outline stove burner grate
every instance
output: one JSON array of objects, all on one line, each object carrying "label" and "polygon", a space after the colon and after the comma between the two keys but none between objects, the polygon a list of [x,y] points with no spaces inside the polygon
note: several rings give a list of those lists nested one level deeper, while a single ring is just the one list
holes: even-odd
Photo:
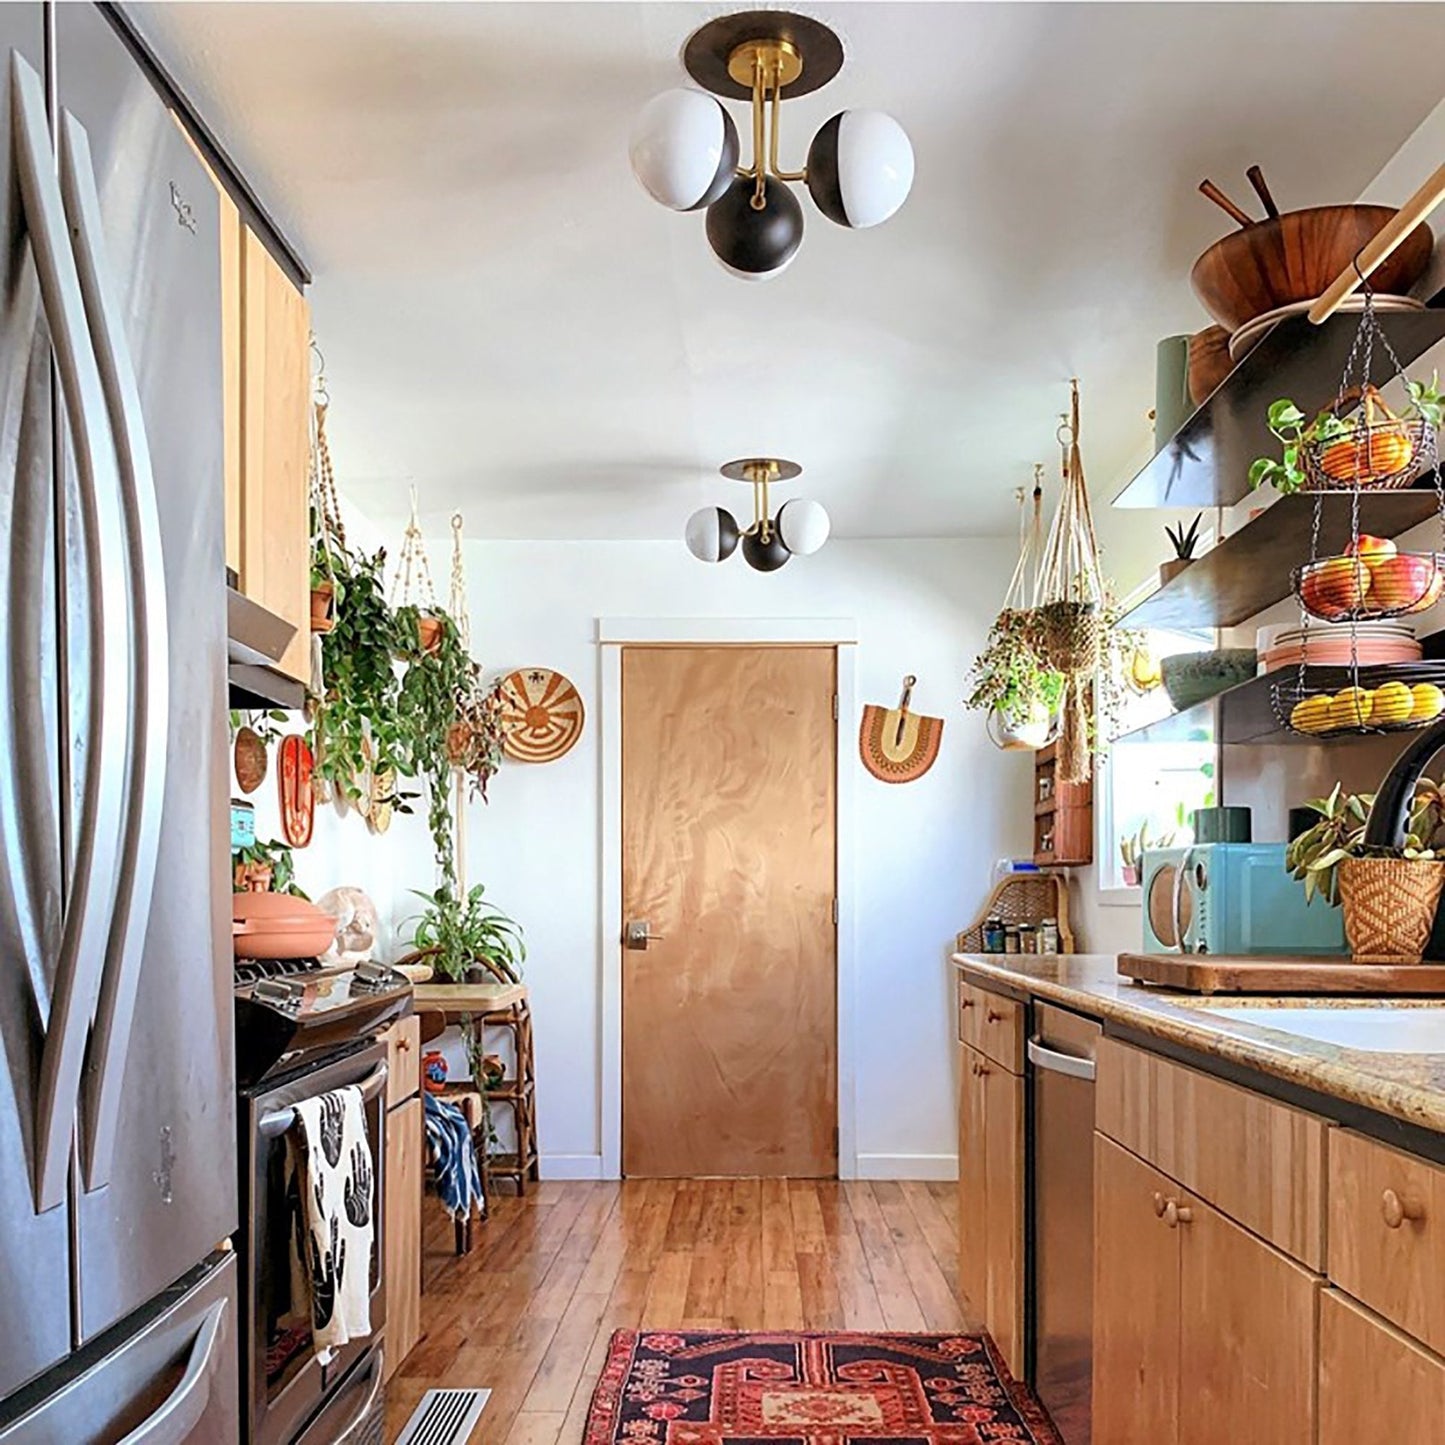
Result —
[{"label": "stove burner grate", "polygon": [[298,974],[318,972],[324,967],[318,958],[294,958],[274,960],[236,959],[234,965],[234,982],[237,987],[266,979],[283,978]]}]

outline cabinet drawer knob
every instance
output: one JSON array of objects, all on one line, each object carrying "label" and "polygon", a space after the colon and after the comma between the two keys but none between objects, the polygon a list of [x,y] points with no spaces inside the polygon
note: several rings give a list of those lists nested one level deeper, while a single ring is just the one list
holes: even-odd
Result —
[{"label": "cabinet drawer knob", "polygon": [[974,1005],[974,1001],[968,998],[963,998],[960,1002],[960,1010],[966,1010],[971,1009]]},{"label": "cabinet drawer knob", "polygon": [[1399,1229],[1406,1220],[1414,1222],[1422,1220],[1425,1214],[1424,1206],[1419,1201],[1407,1199],[1402,1200],[1399,1194],[1391,1188],[1386,1188],[1382,1195],[1382,1214],[1386,1226],[1392,1230]]},{"label": "cabinet drawer knob", "polygon": [[974,1077],[980,1077],[987,1076],[990,1071],[985,1065],[976,1062],[972,1065]]},{"label": "cabinet drawer knob", "polygon": [[1166,1201],[1162,1193],[1155,1191],[1152,1197],[1153,1208],[1156,1218],[1162,1218],[1166,1210]]},{"label": "cabinet drawer knob", "polygon": [[1187,1205],[1180,1205],[1174,1199],[1169,1199],[1166,1203],[1163,1216],[1168,1227],[1172,1229],[1192,1222],[1192,1208]]},{"label": "cabinet drawer knob", "polygon": [[1003,1020],[1004,1016],[1003,1014],[992,1009],[988,1009],[985,1014],[986,1022],[993,1023],[999,1022]]}]

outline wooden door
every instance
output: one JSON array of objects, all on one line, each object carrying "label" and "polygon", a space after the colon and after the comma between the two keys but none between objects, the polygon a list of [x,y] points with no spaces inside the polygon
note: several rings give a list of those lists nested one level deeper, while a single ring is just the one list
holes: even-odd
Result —
[{"label": "wooden door", "polygon": [[242,230],[242,278],[241,577],[243,592],[298,628],[278,667],[288,675],[305,681],[310,671],[309,585],[310,563],[309,485],[310,406],[309,309],[305,299],[252,231]]},{"label": "wooden door", "polygon": [[623,1172],[630,1176],[834,1176],[837,1169],[835,888],[835,653],[831,647],[626,647],[622,659],[622,832],[624,920],[646,920],[657,939],[644,950],[623,947]]},{"label": "wooden door", "polygon": [[959,1250],[958,1285],[975,1321],[986,1322],[988,1302],[987,1284],[989,1249],[986,1192],[987,1166],[985,1110],[986,1080],[980,1071],[987,1065],[979,1051],[965,1044],[961,1050],[959,1110],[959,1180],[958,1209]]},{"label": "wooden door", "polygon": [[1177,1227],[1180,1251],[1179,1445],[1214,1445],[1225,1440],[1268,1442],[1272,1445],[1311,1445],[1315,1440],[1319,1278],[1201,1201],[1191,1200]]},{"label": "wooden door", "polygon": [[1321,1295],[1321,1328],[1319,1445],[1356,1445],[1374,1439],[1392,1445],[1437,1445],[1445,1415],[1445,1361],[1339,1292],[1327,1289]]},{"label": "wooden door", "polygon": [[1013,1374],[1022,1379],[1024,1371],[1024,1261],[1025,1107],[1023,1079],[985,1060],[981,1077],[984,1088],[985,1202],[987,1251],[986,1324]]},{"label": "wooden door", "polygon": [[[1095,1231],[1092,1438],[1099,1445],[1169,1445],[1177,1439],[1179,1412],[1180,1286],[1179,1229],[1168,1229],[1161,1211],[1164,1201],[1181,1193],[1177,1185],[1105,1137],[1095,1133],[1094,1227]],[[1247,1434],[1240,1439],[1265,1439]]]}]

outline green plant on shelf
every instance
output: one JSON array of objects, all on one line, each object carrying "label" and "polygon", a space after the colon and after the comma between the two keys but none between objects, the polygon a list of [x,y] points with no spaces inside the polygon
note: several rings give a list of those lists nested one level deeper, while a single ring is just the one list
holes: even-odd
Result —
[{"label": "green plant on shelf", "polygon": [[1405,843],[1399,847],[1367,847],[1363,840],[1374,795],[1370,793],[1349,794],[1337,783],[1329,797],[1311,800],[1305,806],[1319,816],[1316,823],[1288,843],[1286,850],[1286,866],[1293,878],[1303,882],[1307,901],[1319,896],[1332,906],[1340,903],[1338,870],[1341,863],[1350,858],[1396,858],[1429,861],[1445,856],[1445,790],[1428,778],[1422,778],[1417,786],[1408,819]]},{"label": "green plant on shelf", "polygon": [[[1283,444],[1280,458],[1259,457],[1250,466],[1247,478],[1252,489],[1268,484],[1284,496],[1298,492],[1309,483],[1302,459],[1306,448],[1320,448],[1353,438],[1365,418],[1359,416],[1341,417],[1327,407],[1311,420],[1291,399],[1279,399],[1269,406],[1266,419],[1270,432]],[[1445,393],[1440,390],[1438,373],[1433,373],[1429,382],[1406,380],[1409,407],[1398,417],[1391,416],[1392,421],[1407,422],[1419,417],[1437,431],[1445,421]],[[1404,448],[1401,464],[1409,464],[1409,443],[1402,430],[1397,438],[1372,437],[1368,447],[1373,460],[1378,442],[1386,441]],[[1372,387],[1367,392],[1367,402],[1375,393]]]},{"label": "green plant on shelf", "polygon": [[1182,520],[1175,526],[1165,526],[1166,535],[1174,548],[1176,561],[1190,561],[1194,559],[1194,551],[1198,543],[1199,531],[1203,518],[1203,512],[1197,514],[1192,523],[1186,528]]},{"label": "green plant on shelf", "polygon": [[476,884],[461,897],[447,884],[430,893],[413,890],[427,907],[412,923],[412,946],[418,951],[436,949],[432,959],[435,968],[452,980],[461,980],[474,962],[485,962],[505,981],[520,982],[527,951],[519,923],[486,901],[484,885]]}]

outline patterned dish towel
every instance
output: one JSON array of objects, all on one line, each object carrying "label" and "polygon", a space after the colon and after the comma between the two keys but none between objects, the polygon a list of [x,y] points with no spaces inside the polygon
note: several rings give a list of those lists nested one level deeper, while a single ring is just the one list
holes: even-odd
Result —
[{"label": "patterned dish towel", "polygon": [[313,1341],[325,1360],[339,1346],[372,1332],[369,1313],[370,1267],[374,1237],[373,1161],[360,1089],[348,1087],[296,1104],[297,1125],[289,1132],[288,1143],[300,1185],[302,1239],[296,1242],[304,1254],[298,1282],[310,1298]]},{"label": "patterned dish towel", "polygon": [[469,1220],[474,1207],[480,1207],[482,1191],[475,1145],[470,1128],[460,1108],[424,1091],[426,1136],[435,1169],[437,1192],[448,1213],[456,1220]]}]

